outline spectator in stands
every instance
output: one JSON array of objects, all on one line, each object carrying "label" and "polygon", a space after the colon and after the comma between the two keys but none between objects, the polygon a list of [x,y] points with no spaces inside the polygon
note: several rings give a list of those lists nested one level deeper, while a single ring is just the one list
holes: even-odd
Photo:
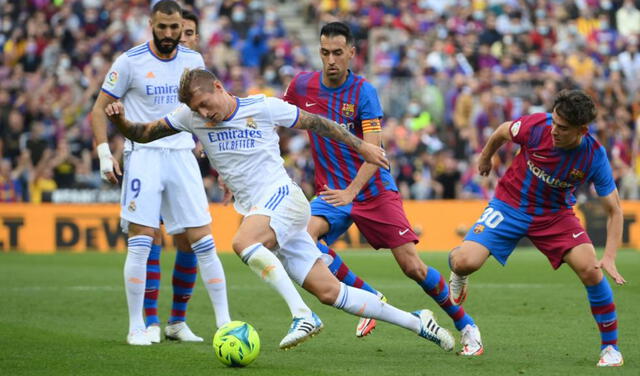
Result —
[{"label": "spectator in stands", "polygon": [[[354,73],[365,75],[377,87],[386,116],[385,125],[403,133],[401,141],[395,136],[384,142],[397,152],[394,164],[413,173],[404,180],[413,183],[402,190],[406,198],[434,197],[429,168],[424,171],[423,155],[436,153],[420,140],[441,140],[443,150],[452,150],[462,177],[486,134],[504,119],[548,109],[554,94],[563,87],[587,89],[602,113],[611,114],[611,119],[599,119],[594,126],[609,152],[620,149],[629,155],[638,155],[638,122],[640,105],[640,55],[640,11],[638,1],[514,1],[462,2],[450,0],[362,1],[302,1],[297,18],[312,14],[308,28],[314,32],[327,21],[339,20],[353,26],[358,54],[352,66]],[[35,166],[44,143],[51,148],[67,138],[71,154],[84,162],[83,150],[90,150],[88,112],[115,51],[122,51],[150,37],[147,33],[148,0],[101,2],[76,0],[57,3],[46,1],[3,2],[0,6],[0,120],[1,155],[17,168],[22,150],[29,149]],[[245,90],[281,93],[295,73],[311,69],[309,47],[299,35],[290,35],[276,8],[257,2],[195,0],[186,2],[200,17],[205,63],[235,95],[246,95]],[[283,139],[283,155],[299,185],[304,186],[312,162],[304,152],[307,141],[292,137]],[[416,117],[408,112],[412,102],[431,116],[432,129],[411,127]],[[91,180],[85,166],[75,165],[76,182]],[[499,173],[510,162],[512,150],[501,150]],[[628,158],[626,171],[640,171],[636,158]],[[622,107],[630,116],[613,116]],[[89,163],[95,173],[94,155]],[[300,143],[293,149],[290,142]],[[26,169],[21,175],[32,174]]]}]

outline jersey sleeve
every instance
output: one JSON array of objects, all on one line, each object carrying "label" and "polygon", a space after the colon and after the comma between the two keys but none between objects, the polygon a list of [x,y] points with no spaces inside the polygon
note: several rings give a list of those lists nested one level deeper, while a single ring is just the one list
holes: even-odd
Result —
[{"label": "jersey sleeve", "polygon": [[541,116],[546,118],[546,114],[535,114],[533,115],[527,115],[523,116],[512,122],[509,128],[509,132],[513,142],[526,146],[529,140],[531,133],[532,128],[539,122]]},{"label": "jersey sleeve", "polygon": [[605,147],[601,146],[595,153],[591,168],[591,177],[590,179],[593,183],[597,194],[601,197],[609,195],[616,188],[610,163],[607,157]]},{"label": "jersey sleeve", "polygon": [[297,97],[295,92],[295,88],[297,81],[297,74],[291,81],[288,86],[284,94],[283,99],[285,101],[291,104],[296,105],[297,103]]},{"label": "jersey sleeve", "polygon": [[363,84],[360,100],[361,101],[358,110],[358,115],[361,121],[363,133],[376,132],[381,131],[381,119],[383,115],[382,108],[380,104],[376,89],[372,85],[367,82]]},{"label": "jersey sleeve", "polygon": [[266,101],[267,106],[271,114],[271,118],[274,124],[275,125],[287,127],[291,128],[297,123],[299,116],[299,108],[278,98],[268,97]]},{"label": "jersey sleeve", "polygon": [[116,99],[122,98],[129,88],[131,75],[129,63],[128,63],[126,54],[121,54],[115,61],[106,75],[101,88],[101,91]]},{"label": "jersey sleeve", "polygon": [[192,132],[192,128],[193,114],[190,108],[185,104],[181,104],[180,106],[170,113],[164,117],[165,122],[172,128],[177,131],[183,131]]}]

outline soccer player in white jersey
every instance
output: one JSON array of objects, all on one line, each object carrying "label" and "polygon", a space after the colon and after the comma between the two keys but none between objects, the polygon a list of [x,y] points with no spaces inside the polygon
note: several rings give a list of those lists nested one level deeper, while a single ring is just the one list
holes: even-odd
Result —
[{"label": "soccer player in white jersey", "polygon": [[[159,229],[161,215],[168,234],[184,233],[197,258],[203,280],[213,305],[218,327],[230,321],[224,272],[216,251],[210,228],[211,219],[208,209],[208,204],[196,160],[192,152],[194,145],[192,136],[186,132],[143,145],[127,139],[121,208],[121,217],[129,234],[127,255],[124,267],[125,288],[129,313],[129,333],[126,341],[132,345],[151,345],[151,339],[146,330],[142,312],[146,277],[146,264],[155,230]],[[137,121],[149,121],[175,109],[179,104],[177,96],[179,80],[178,74],[187,68],[204,67],[204,61],[199,53],[178,45],[182,30],[181,7],[173,1],[164,0],[155,4],[151,13],[150,23],[154,40],[137,46],[117,58],[106,77],[92,112],[92,124],[103,177],[114,183],[118,182],[114,172],[120,172],[117,162],[112,158],[107,142],[107,120],[103,110],[111,103],[121,100],[131,117]],[[189,338],[196,337],[183,321],[166,327],[165,334]]]},{"label": "soccer player in white jersey", "polygon": [[303,301],[292,283],[292,279],[323,302],[355,315],[375,318],[406,328],[450,351],[454,345],[454,339],[448,331],[437,324],[431,311],[423,310],[410,313],[398,309],[384,302],[370,292],[348,286],[338,281],[320,258],[321,254],[306,229],[310,214],[310,206],[302,191],[290,178],[285,171],[279,149],[279,140],[275,126],[283,126],[311,130],[319,134],[350,145],[369,162],[387,168],[388,164],[382,148],[359,139],[336,123],[304,111],[279,99],[259,95],[246,98],[237,98],[226,92],[221,83],[212,73],[201,68],[183,72],[179,90],[179,98],[184,104],[163,118],[150,122],[129,121],[125,118],[124,107],[119,101],[106,107],[106,114],[125,136],[139,142],[148,142],[175,134],[183,130],[195,134],[201,141],[212,165],[220,174],[235,197],[235,209],[245,217],[233,240],[233,249],[254,272],[278,291],[288,305],[294,319],[289,331],[280,344],[281,349],[292,347],[320,331],[324,325]]},{"label": "soccer player in white jersey", "polygon": [[[202,342],[202,338],[192,333],[186,324],[186,311],[197,280],[197,257],[192,251],[188,240],[184,232],[173,235],[173,243],[176,248],[174,267],[171,280],[173,295],[171,302],[171,313],[165,331],[167,338],[190,342]],[[161,275],[160,256],[162,252],[163,238],[162,232],[159,228],[155,233],[150,253],[147,261],[146,282],[144,298],[144,310],[148,336],[152,342],[160,342],[161,338],[160,321],[158,314],[158,300],[161,283]],[[195,51],[199,50],[198,18],[194,13],[187,10],[182,10],[182,22],[183,28],[180,40],[180,44]],[[198,143],[194,152],[196,156],[201,152],[201,145]]]}]

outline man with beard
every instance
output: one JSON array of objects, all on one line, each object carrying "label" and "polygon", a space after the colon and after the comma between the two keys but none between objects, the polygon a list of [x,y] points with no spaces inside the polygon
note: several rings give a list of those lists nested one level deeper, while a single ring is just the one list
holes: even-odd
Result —
[{"label": "man with beard", "polygon": [[[124,268],[124,274],[129,317],[129,331],[127,342],[132,345],[148,345],[159,340],[158,336],[149,336],[143,317],[143,307],[146,277],[146,265],[152,246],[152,241],[160,226],[161,216],[168,234],[183,234],[190,249],[181,249],[187,252],[193,250],[200,266],[201,275],[213,305],[218,327],[230,321],[228,309],[224,271],[217,255],[210,229],[211,218],[198,166],[192,151],[195,145],[190,134],[180,133],[152,143],[141,144],[127,140],[125,147],[125,168],[122,187],[121,214],[123,230],[128,232],[128,251]],[[115,184],[120,170],[118,163],[110,154],[107,135],[107,119],[103,110],[116,100],[122,101],[132,119],[139,121],[150,121],[176,109],[179,104],[177,96],[180,74],[185,70],[204,66],[202,55],[179,44],[183,28],[182,11],[176,1],[164,0],[154,5],[151,14],[152,41],[134,47],[118,57],[107,74],[92,111],[92,126],[97,147],[102,177]],[[171,322],[165,329],[168,338],[196,341],[200,338],[194,335],[184,321],[183,315],[181,321]],[[196,269],[194,264],[184,269]]]},{"label": "man with beard", "polygon": [[[173,235],[173,243],[176,248],[175,262],[171,280],[173,293],[170,316],[168,320],[169,325],[165,327],[165,334],[168,339],[173,339],[185,342],[203,342],[202,338],[193,334],[185,325],[187,307],[192,295],[197,278],[197,257],[191,250],[185,231],[177,234]],[[161,282],[161,274],[160,257],[163,245],[163,235],[161,230],[157,229],[154,234],[154,238],[149,256],[147,260],[146,282],[144,298],[144,310],[147,334],[152,343],[159,343],[161,339],[160,319],[158,315],[158,300]],[[199,51],[198,17],[192,12],[187,10],[182,10],[182,22],[183,28],[180,40],[180,44],[195,51]],[[202,148],[199,144],[194,151],[196,156],[202,153]]]}]

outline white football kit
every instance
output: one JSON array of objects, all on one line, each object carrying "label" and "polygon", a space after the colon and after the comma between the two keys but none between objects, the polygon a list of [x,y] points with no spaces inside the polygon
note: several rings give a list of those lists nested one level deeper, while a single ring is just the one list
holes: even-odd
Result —
[{"label": "white football kit", "polygon": [[321,254],[307,231],[307,224],[310,218],[310,206],[301,189],[293,182],[284,169],[279,147],[279,139],[275,126],[291,127],[296,124],[299,113],[298,108],[279,99],[257,95],[244,98],[236,98],[236,111],[226,120],[215,125],[183,104],[165,117],[165,121],[175,130],[191,132],[196,135],[201,142],[212,165],[222,177],[235,198],[235,208],[240,214],[247,216],[259,214],[271,217],[270,226],[275,232],[279,248],[275,251],[291,278],[301,285],[310,269]]},{"label": "white football kit", "polygon": [[[182,233],[186,227],[199,227],[211,223],[207,200],[197,162],[191,150],[195,147],[192,135],[184,132],[145,144],[138,143],[127,140],[125,146],[125,157],[121,209],[122,226],[125,233],[129,222],[159,229],[161,215],[168,234]],[[173,59],[161,59],[152,52],[148,41],[129,50],[118,57],[107,74],[102,86],[102,91],[124,103],[127,118],[134,122],[148,122],[159,118],[180,106],[177,95],[180,77],[184,69],[200,68],[204,66],[203,58],[199,53],[179,45]]]}]

